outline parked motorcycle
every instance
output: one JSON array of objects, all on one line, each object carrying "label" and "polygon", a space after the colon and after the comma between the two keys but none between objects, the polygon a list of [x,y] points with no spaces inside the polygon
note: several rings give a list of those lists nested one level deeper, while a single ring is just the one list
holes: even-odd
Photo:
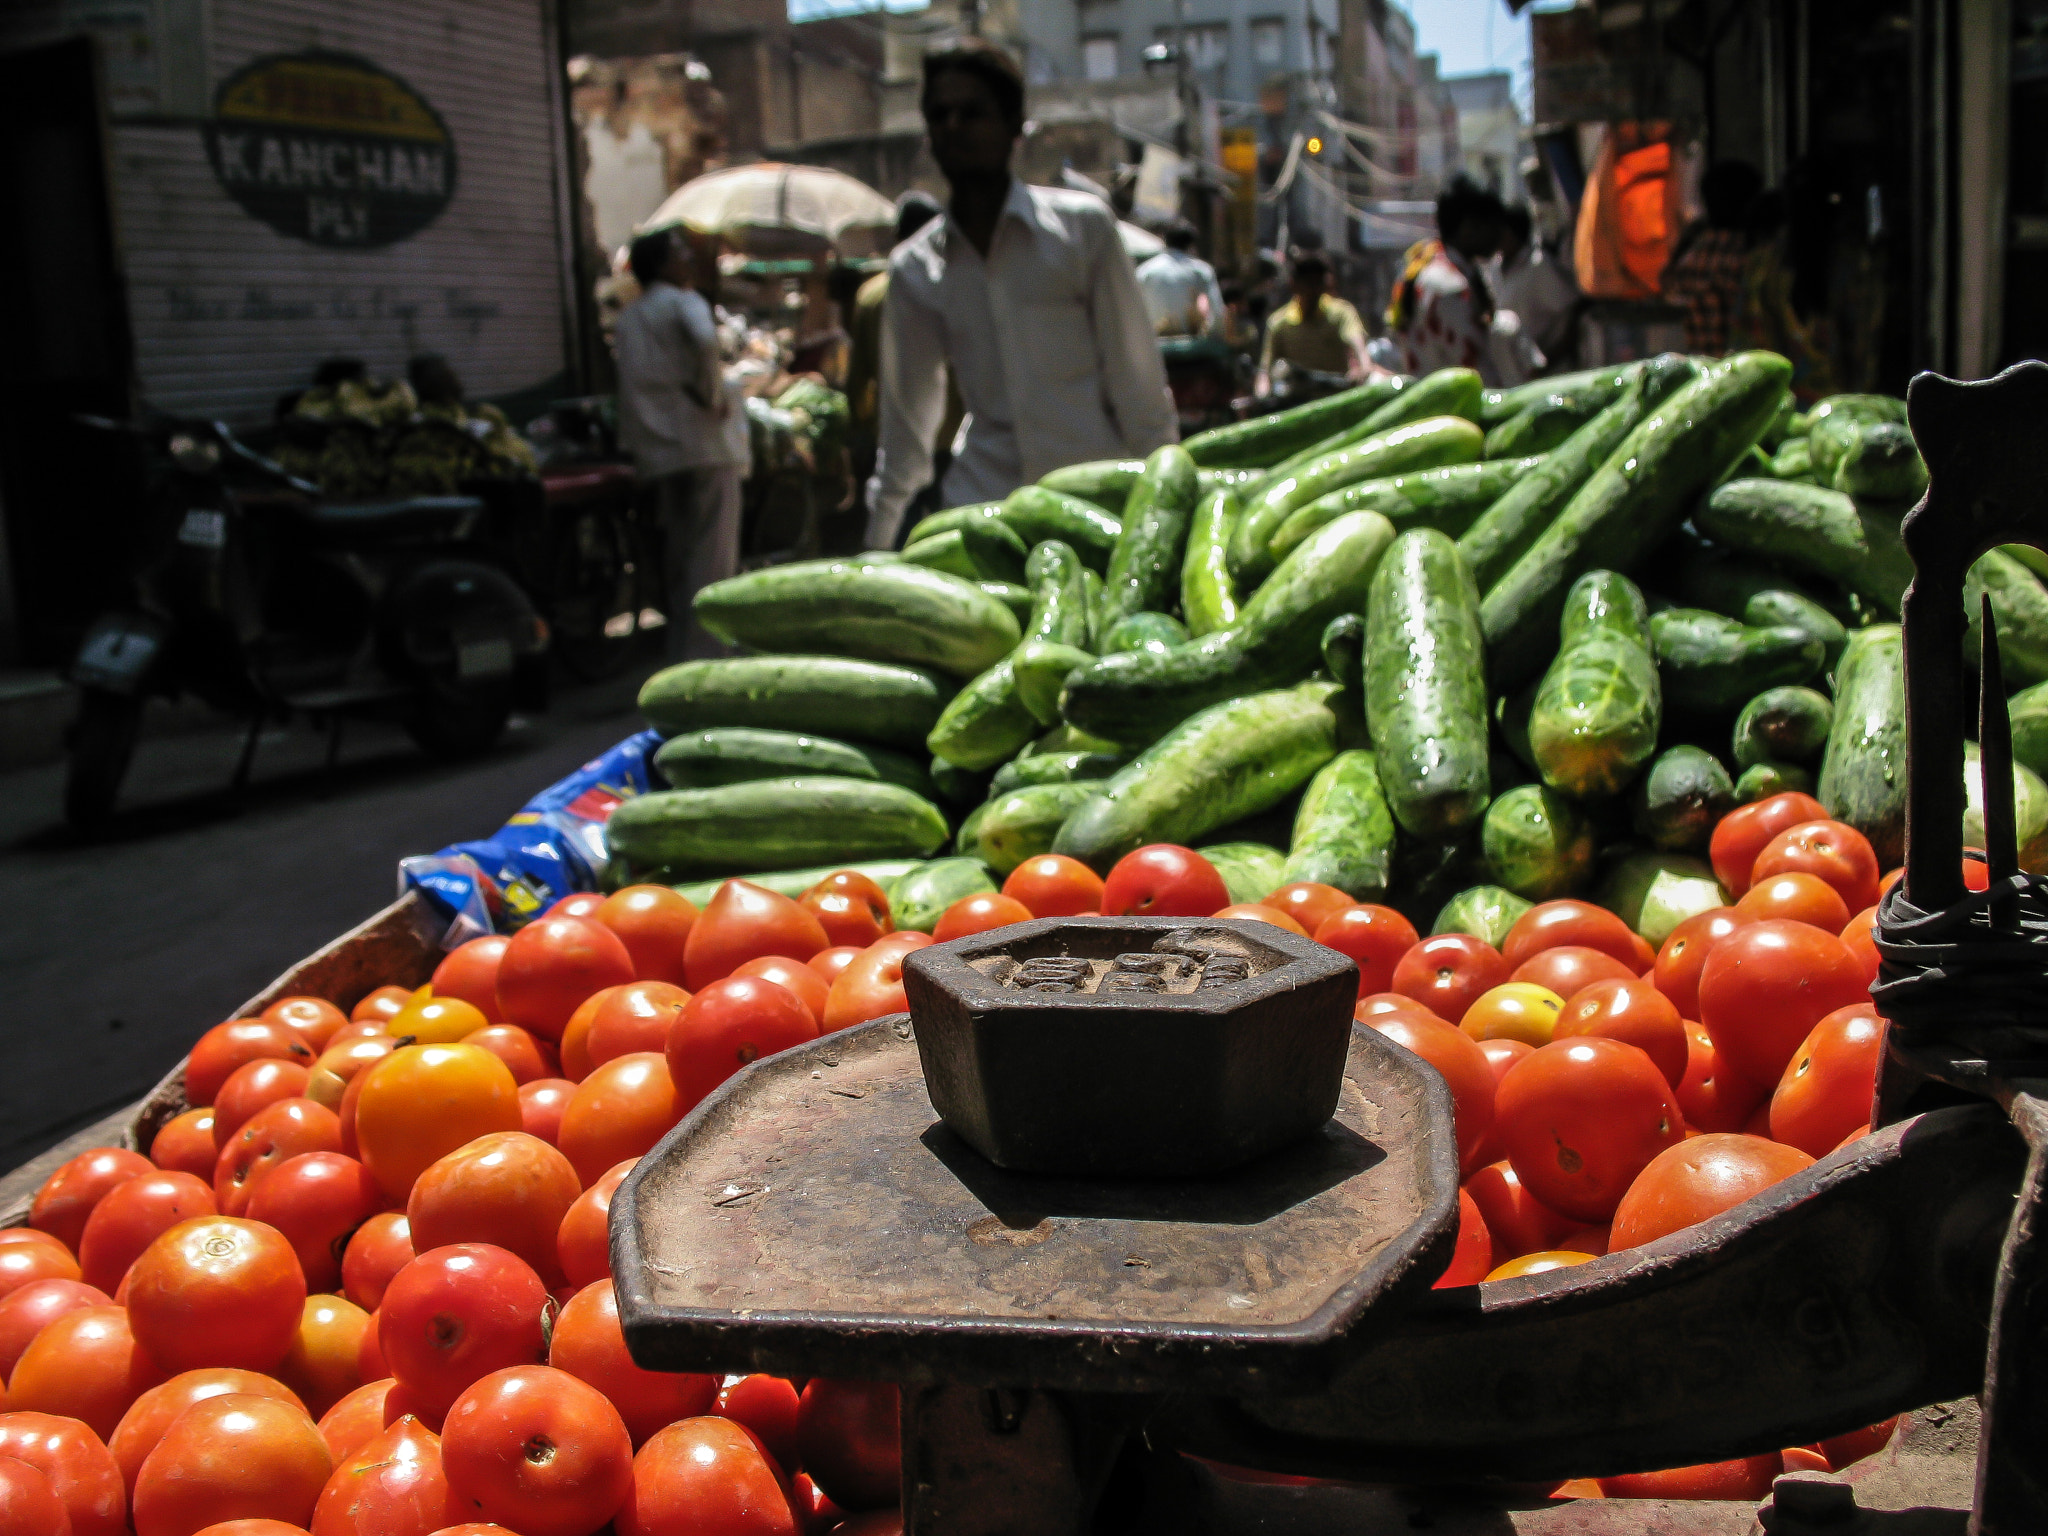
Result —
[{"label": "parked motorcycle", "polygon": [[189,694],[250,723],[235,782],[246,782],[263,724],[300,714],[330,725],[330,761],[347,717],[394,718],[423,749],[446,758],[474,754],[496,743],[514,707],[545,702],[547,629],[524,592],[477,544],[485,506],[472,496],[423,496],[338,504],[244,444],[224,424],[162,419],[141,425],[85,417],[85,424],[109,434],[140,434],[147,448],[139,543],[129,563],[130,600],[92,623],[70,669],[82,697],[70,744],[65,800],[67,819],[83,827],[109,815],[133,755],[145,700]]}]

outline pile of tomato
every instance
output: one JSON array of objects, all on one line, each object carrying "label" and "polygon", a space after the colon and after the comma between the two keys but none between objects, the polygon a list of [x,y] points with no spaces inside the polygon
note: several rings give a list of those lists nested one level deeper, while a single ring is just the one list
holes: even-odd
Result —
[{"label": "pile of tomato", "polygon": [[[912,949],[1038,917],[1126,913],[1259,919],[1316,939],[1358,962],[1358,1017],[1432,1064],[1450,1086],[1463,1179],[1458,1242],[1443,1287],[1534,1274],[1656,1239],[1727,1210],[1868,1131],[1882,1028],[1867,995],[1877,962],[1869,931],[1884,881],[1867,841],[1798,793],[1739,808],[1713,834],[1712,861],[1736,903],[1688,918],[1655,950],[1608,910],[1569,899],[1535,906],[1495,946],[1467,934],[1420,935],[1401,913],[1307,883],[1234,905],[1217,870],[1193,851],[1162,844],[1131,853],[1105,877],[1056,854],[1028,860],[995,892],[956,902],[928,934],[893,931],[884,891],[847,870],[793,899],[735,879],[701,910],[666,886],[567,897],[515,935],[477,938],[450,953],[424,988],[380,987],[345,1015],[328,1000],[299,996],[208,1031],[185,1067],[188,1109],[158,1130],[147,1155],[102,1148],[68,1162],[38,1192],[28,1226],[0,1233],[0,1536],[454,1536],[494,1530],[520,1536],[871,1536],[900,1531],[896,1389],[884,1383],[646,1372],[627,1355],[609,1270],[608,1203],[626,1174],[693,1106],[751,1060],[905,1007],[901,968]],[[1782,1467],[1837,1468],[1885,1443],[1887,1424],[1839,1440],[1730,1463],[1560,1486],[1560,1494],[1758,1497]]]}]

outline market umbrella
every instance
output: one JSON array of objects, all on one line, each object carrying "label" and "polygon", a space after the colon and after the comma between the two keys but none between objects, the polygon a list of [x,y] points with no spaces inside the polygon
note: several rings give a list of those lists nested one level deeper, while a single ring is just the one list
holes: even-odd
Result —
[{"label": "market umbrella", "polygon": [[892,203],[856,178],[828,168],[773,162],[762,162],[706,173],[678,187],[641,226],[641,232],[681,225],[699,233],[720,235],[737,248],[764,253],[805,243],[844,246],[852,232],[894,228],[896,213]]}]

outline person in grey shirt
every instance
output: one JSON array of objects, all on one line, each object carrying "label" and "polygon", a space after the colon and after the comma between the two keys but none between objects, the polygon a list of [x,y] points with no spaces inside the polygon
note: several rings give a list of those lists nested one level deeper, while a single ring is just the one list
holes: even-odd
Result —
[{"label": "person in grey shirt", "polygon": [[1147,300],[1148,308],[1158,332],[1165,336],[1223,336],[1225,323],[1224,302],[1214,267],[1193,253],[1198,233],[1189,221],[1177,218],[1164,234],[1167,248],[1138,265],[1135,276]]}]

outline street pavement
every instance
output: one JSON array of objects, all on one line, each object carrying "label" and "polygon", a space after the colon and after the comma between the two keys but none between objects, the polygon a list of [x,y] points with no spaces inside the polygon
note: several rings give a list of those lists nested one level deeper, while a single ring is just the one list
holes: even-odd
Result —
[{"label": "street pavement", "polygon": [[265,733],[248,790],[227,790],[243,736],[234,724],[143,740],[113,825],[88,841],[62,825],[60,764],[0,774],[0,1104],[0,1173],[148,1091],[197,1038],[290,965],[394,899],[398,858],[492,832],[532,794],[636,729],[636,676],[558,696],[548,712],[517,721],[494,753],[458,766],[428,760],[394,728],[352,722],[333,772],[324,770],[325,738],[302,724]]}]

